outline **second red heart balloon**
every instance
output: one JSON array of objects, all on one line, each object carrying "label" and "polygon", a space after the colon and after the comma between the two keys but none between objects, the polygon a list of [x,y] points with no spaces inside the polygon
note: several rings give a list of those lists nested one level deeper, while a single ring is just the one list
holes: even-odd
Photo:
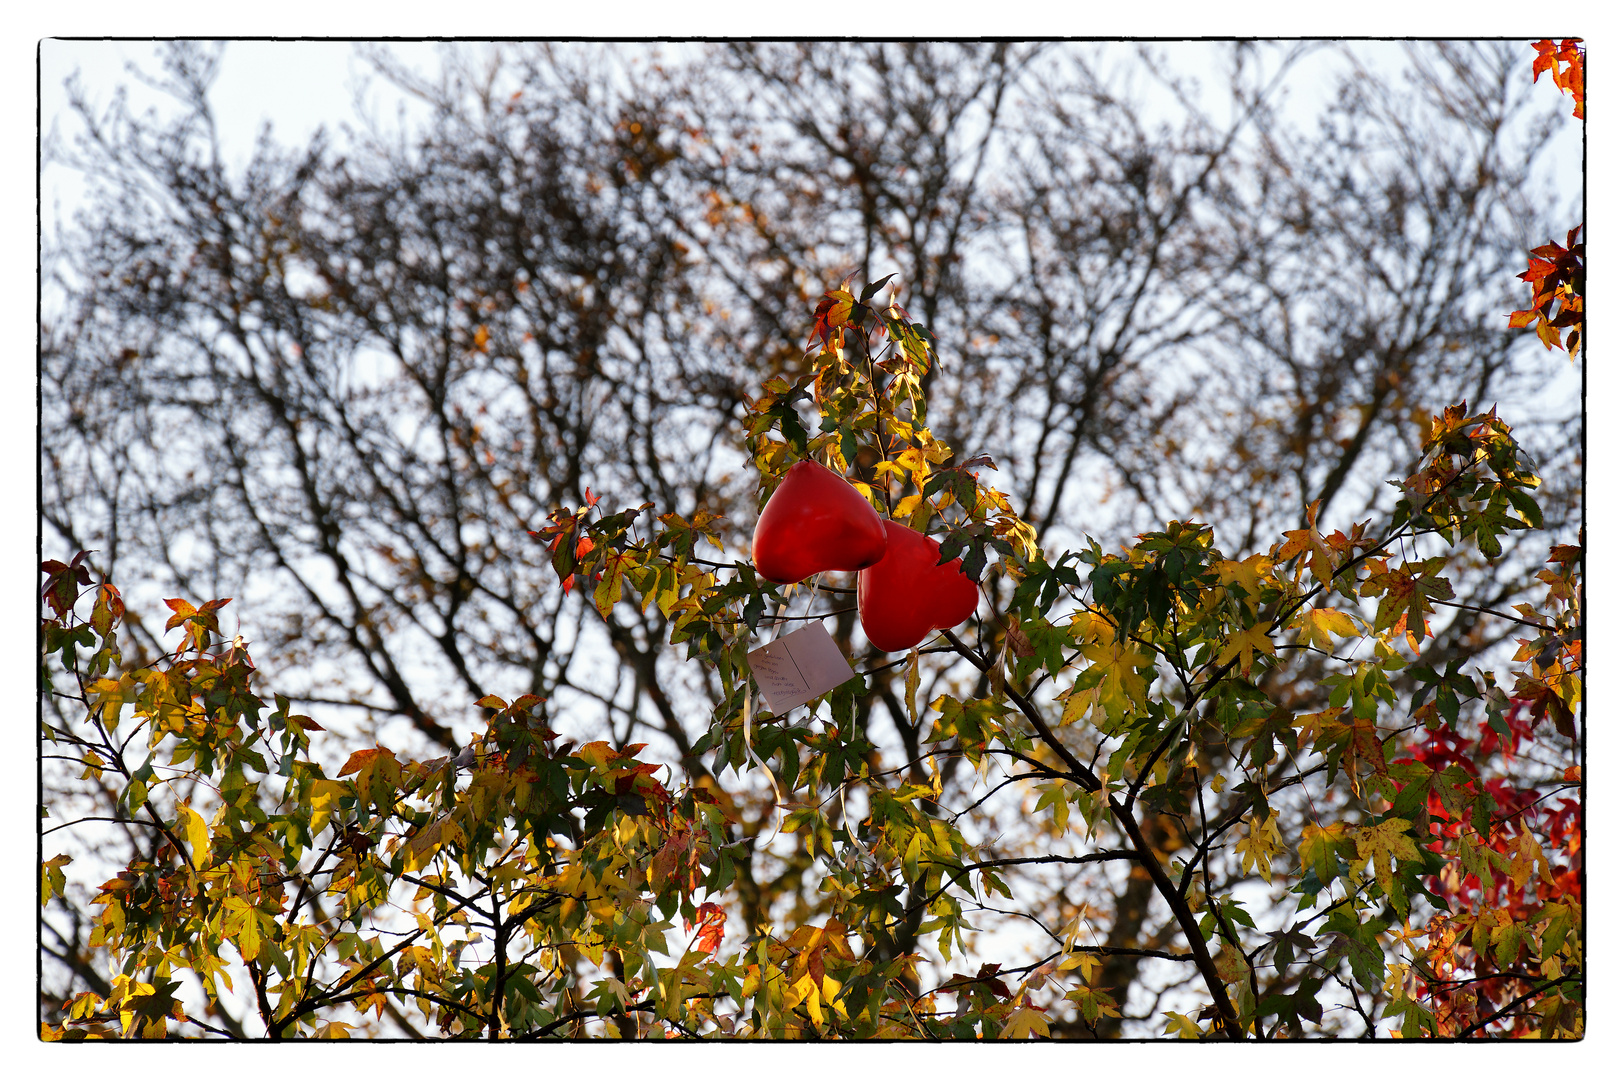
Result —
[{"label": "second red heart balloon", "polygon": [[900,523],[884,522],[887,540],[884,557],[858,574],[858,612],[865,634],[876,647],[887,652],[909,650],[933,630],[953,628],[973,615],[979,599],[978,585],[962,572],[960,558],[939,566],[940,543]]},{"label": "second red heart balloon", "polygon": [[885,553],[886,537],[882,520],[874,509],[846,480],[816,462],[804,460],[792,466],[761,512],[752,539],[752,559],[760,576],[781,584],[797,582],[816,573],[831,570],[856,571],[878,562]]}]

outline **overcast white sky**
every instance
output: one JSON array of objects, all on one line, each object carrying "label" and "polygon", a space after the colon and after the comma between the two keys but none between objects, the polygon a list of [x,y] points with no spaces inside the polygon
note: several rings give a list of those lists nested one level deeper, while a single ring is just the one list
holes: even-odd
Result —
[{"label": "overcast white sky", "polygon": [[[228,167],[244,165],[263,123],[270,122],[277,142],[288,147],[303,146],[321,125],[335,135],[341,124],[356,122],[360,110],[391,123],[398,108],[412,106],[395,88],[373,75],[352,42],[336,40],[239,40],[228,43],[211,96]],[[39,42],[39,119],[41,136],[60,135],[65,141],[78,129],[63,83],[70,74],[76,74],[94,106],[105,109],[117,87],[125,87],[136,114],[151,104],[167,111],[175,105],[160,92],[138,82],[130,72],[138,67],[150,76],[162,73],[158,50],[149,40],[79,40],[54,38]],[[1340,65],[1332,54],[1321,54],[1299,65],[1292,74],[1286,116],[1309,125],[1328,91],[1330,73]],[[41,174],[40,225],[51,235],[60,215],[69,216],[80,197],[82,182],[74,171],[47,163]],[[433,69],[444,46],[432,41],[395,42],[389,47],[406,63]],[[1401,65],[1404,52],[1395,42],[1369,42],[1358,47],[1362,58],[1376,66]],[[1200,47],[1167,45],[1175,64],[1187,64],[1206,51]],[[1575,154],[1581,136],[1575,123],[1561,132],[1562,155]],[[1560,173],[1559,199],[1569,202],[1578,192],[1571,173]],[[1210,85],[1220,86],[1224,73],[1213,70]],[[1316,85],[1313,71],[1323,69],[1326,79]]]},{"label": "overcast white sky", "polygon": [[[351,41],[233,41],[227,44],[211,97],[228,167],[239,168],[246,162],[263,123],[270,122],[276,142],[289,147],[303,146],[322,125],[336,135],[340,124],[356,122],[356,94],[362,94],[361,106],[385,119],[391,119],[404,97],[383,81],[373,77]],[[174,101],[131,77],[130,67],[138,67],[151,77],[162,73],[157,47],[148,41],[47,40],[40,42],[40,129],[42,137],[58,130],[64,138],[77,129],[63,81],[76,71],[91,103],[105,109],[118,85],[127,87],[132,112],[138,114],[150,105],[168,111]],[[55,221],[57,201],[68,216],[82,186],[76,173],[60,166],[47,165],[42,173],[41,224],[49,234]],[[442,46],[429,42],[401,42],[392,47],[407,62],[432,67]]]}]

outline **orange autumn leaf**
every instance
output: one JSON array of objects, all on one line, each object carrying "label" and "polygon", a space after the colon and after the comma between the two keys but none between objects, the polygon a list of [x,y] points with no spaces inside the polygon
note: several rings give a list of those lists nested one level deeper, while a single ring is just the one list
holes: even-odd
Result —
[{"label": "orange autumn leaf", "polygon": [[694,923],[684,919],[684,931],[692,931],[696,924],[699,929],[692,947],[702,954],[710,954],[719,947],[725,932],[726,914],[720,906],[712,902],[706,902],[697,909],[698,921]]}]

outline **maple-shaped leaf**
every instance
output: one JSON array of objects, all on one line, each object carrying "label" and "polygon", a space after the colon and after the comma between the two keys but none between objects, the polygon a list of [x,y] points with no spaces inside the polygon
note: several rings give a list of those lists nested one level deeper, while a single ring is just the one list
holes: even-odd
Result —
[{"label": "maple-shaped leaf", "polygon": [[822,342],[826,348],[831,337],[839,330],[849,324],[856,299],[848,290],[842,288],[824,294],[814,313],[814,328],[807,342],[808,348],[816,342]]},{"label": "maple-shaped leaf", "polygon": [[1324,828],[1311,823],[1304,827],[1298,850],[1303,867],[1313,870],[1321,884],[1328,885],[1337,877],[1337,853],[1345,857],[1350,855],[1352,846],[1346,835],[1346,824],[1338,822]]},{"label": "maple-shaped leaf", "polygon": [[1373,625],[1377,632],[1396,627],[1401,616],[1408,614],[1407,628],[1412,635],[1417,626],[1424,630],[1426,623],[1425,615],[1436,613],[1429,599],[1451,599],[1454,595],[1452,584],[1436,573],[1447,560],[1443,557],[1435,557],[1418,563],[1406,562],[1396,569],[1373,572],[1361,591],[1365,596],[1383,592]]},{"label": "maple-shaped leaf", "polygon": [[136,1033],[143,1038],[161,1037],[166,1031],[168,1018],[184,1023],[187,1019],[182,1001],[175,995],[180,985],[179,980],[159,979],[153,984],[129,982],[127,993],[119,1007],[119,1017],[125,1034],[130,1035],[138,1019],[144,1024]]},{"label": "maple-shaped leaf", "polygon": [[1260,600],[1262,588],[1265,582],[1272,584],[1271,573],[1273,563],[1265,556],[1258,552],[1242,562],[1220,560],[1213,563],[1212,568],[1218,573],[1220,582],[1225,586],[1237,584],[1252,602]]},{"label": "maple-shaped leaf", "polygon": [[1315,500],[1306,510],[1306,528],[1283,531],[1287,542],[1278,546],[1274,554],[1277,562],[1284,562],[1304,552],[1309,555],[1309,567],[1315,578],[1322,584],[1329,584],[1334,573],[1330,549],[1316,527],[1316,520],[1320,507],[1320,500]]},{"label": "maple-shaped leaf", "polygon": [[1582,223],[1569,230],[1566,246],[1553,241],[1533,249],[1528,260],[1528,270],[1517,276],[1529,284],[1532,298],[1529,308],[1512,313],[1509,318],[1510,328],[1532,327],[1546,348],[1561,347],[1560,330],[1571,326],[1565,348],[1575,357],[1583,336],[1585,272],[1583,243],[1577,243],[1577,236],[1583,227]]},{"label": "maple-shaped leaf", "polygon": [[1143,700],[1148,688],[1146,669],[1152,670],[1154,654],[1136,649],[1125,637],[1118,638],[1115,627],[1107,618],[1085,610],[1072,617],[1070,629],[1072,637],[1081,643],[1082,656],[1092,665],[1079,676],[1075,685],[1067,695],[1064,722],[1072,723],[1092,707],[1098,706],[1113,720],[1129,712]]},{"label": "maple-shaped leaf", "polygon": [[1021,1007],[1012,1014],[999,1033],[998,1039],[1048,1038],[1051,1033],[1046,1015],[1039,1009],[1032,1005],[1028,996]]},{"label": "maple-shaped leaf", "polygon": [[1166,1035],[1176,1033],[1179,1039],[1200,1040],[1205,1037],[1205,1033],[1200,1027],[1195,1017],[1181,1014],[1168,1010],[1161,1014],[1169,1018],[1165,1030]]},{"label": "maple-shaped leaf", "polygon": [[1420,861],[1420,854],[1410,834],[1411,822],[1401,818],[1390,818],[1378,825],[1359,827],[1354,835],[1359,861],[1371,860],[1373,873],[1384,894],[1390,898],[1394,872],[1392,864],[1394,860],[1399,863]]},{"label": "maple-shaped leaf", "polygon": [[1373,721],[1365,717],[1355,715],[1348,724],[1330,720],[1327,725],[1339,728],[1337,739],[1343,746],[1341,760],[1343,770],[1357,793],[1361,783],[1358,773],[1358,765],[1360,761],[1368,763],[1377,776],[1384,778],[1389,774],[1384,747]]},{"label": "maple-shaped leaf", "polygon": [[1079,1015],[1085,1023],[1092,1024],[1104,1016],[1117,1017],[1121,1015],[1114,998],[1109,992],[1089,987],[1082,987],[1068,992],[1065,997],[1077,1004]]},{"label": "maple-shaped leaf", "polygon": [[696,859],[697,852],[692,831],[685,826],[670,833],[651,862],[647,872],[650,885],[656,892],[661,892],[672,879],[679,867],[688,872],[676,880],[679,886],[689,891],[696,886],[695,876],[699,870]]},{"label": "maple-shaped leaf", "polygon": [[188,601],[178,598],[165,599],[164,603],[175,613],[165,624],[165,631],[175,628],[197,613],[197,609]]},{"label": "maple-shaped leaf", "polygon": [[1254,653],[1261,653],[1271,656],[1276,655],[1275,647],[1267,632],[1267,627],[1260,622],[1248,629],[1231,635],[1216,658],[1216,662],[1221,666],[1239,657],[1242,675],[1250,676]]},{"label": "maple-shaped leaf", "polygon": [[64,618],[78,596],[78,586],[90,584],[91,578],[89,569],[80,564],[91,552],[79,551],[68,565],[55,560],[46,560],[39,568],[48,576],[41,595],[59,619]]},{"label": "maple-shaped leaf", "polygon": [[1278,831],[1277,817],[1271,814],[1259,824],[1253,815],[1247,815],[1249,831],[1247,836],[1237,841],[1235,847],[1242,860],[1242,870],[1255,869],[1267,883],[1271,883],[1272,858],[1285,850]]},{"label": "maple-shaped leaf", "polygon": [[1549,682],[1525,674],[1518,677],[1511,696],[1526,706],[1528,719],[1535,725],[1547,717],[1554,722],[1558,732],[1570,739],[1576,738],[1575,714],[1556,686],[1552,686]]}]

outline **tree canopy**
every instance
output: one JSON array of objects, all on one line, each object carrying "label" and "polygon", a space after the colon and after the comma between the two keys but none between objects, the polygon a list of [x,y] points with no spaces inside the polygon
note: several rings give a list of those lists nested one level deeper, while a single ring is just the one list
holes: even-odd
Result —
[{"label": "tree canopy", "polygon": [[[431,106],[420,130],[357,130],[292,149],[263,137],[243,171],[222,165],[207,95],[220,52],[190,43],[167,52],[171,117],[78,103],[85,135],[49,152],[85,170],[92,200],[43,255],[50,299],[41,332],[43,584],[41,1024],[45,1036],[982,1038],[1576,1037],[1582,1033],[1582,416],[1553,343],[1581,362],[1583,244],[1537,179],[1562,111],[1537,74],[1583,102],[1577,43],[1414,45],[1397,68],[1355,48],[1249,42],[1199,48],[1223,85],[1196,87],[1190,50],[1049,43],[712,45],[677,51],[562,44],[452,50],[431,74],[373,55],[379,73]],[[808,460],[882,522],[887,553],[918,532],[936,546],[903,578],[872,554],[790,583],[758,573],[761,510]],[[782,715],[769,711],[753,651],[802,625],[833,639],[850,677]],[[1287,120],[1287,93],[1317,64],[1340,73],[1313,125]],[[940,614],[939,575],[974,585],[974,615]],[[916,604],[940,616],[910,645],[893,614]]]}]

